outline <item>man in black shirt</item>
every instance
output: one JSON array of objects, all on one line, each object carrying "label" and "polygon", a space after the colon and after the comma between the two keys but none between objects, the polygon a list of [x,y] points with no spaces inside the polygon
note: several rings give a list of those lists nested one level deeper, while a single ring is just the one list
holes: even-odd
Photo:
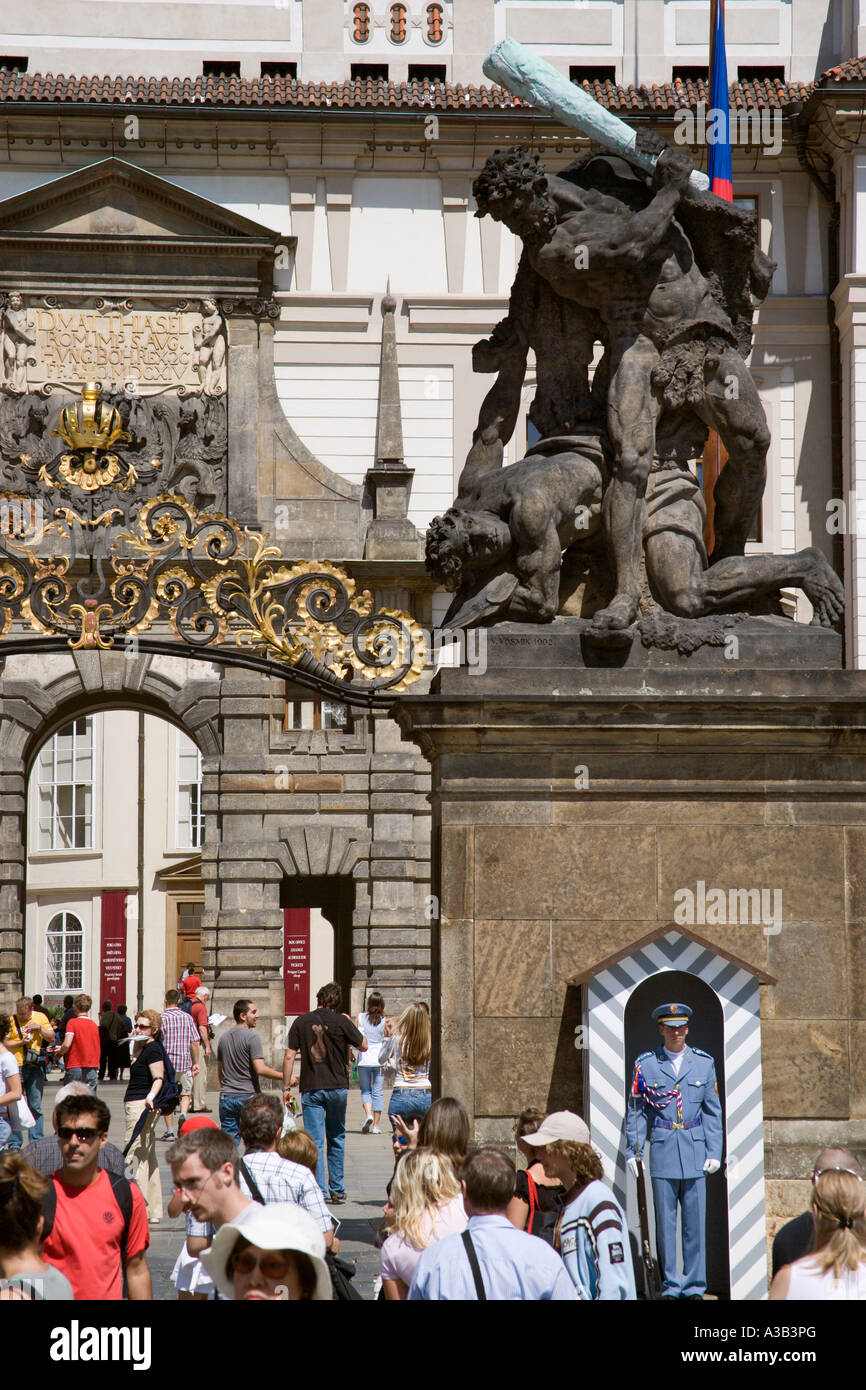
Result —
[{"label": "man in black shirt", "polygon": [[[348,1081],[347,1058],[350,1045],[361,1051],[367,1051],[367,1041],[348,1016],[340,1012],[342,1005],[342,992],[339,983],[331,982],[317,992],[317,1009],[297,1017],[291,1027],[283,1067],[284,1090],[292,1086],[295,1057],[300,1053],[301,1062],[300,1083],[304,1125],[318,1147],[316,1178],[327,1200],[336,1204],[345,1203],[343,1169]],[[328,1186],[325,1174],[325,1145],[327,1141]]]},{"label": "man in black shirt", "polygon": [[75,1010],[72,996],[67,994],[63,1000],[63,1007],[64,1011],[62,1015],[60,1024],[57,1030],[57,1036],[62,1040],[65,1036],[66,1027],[70,1019],[75,1016]]},{"label": "man in black shirt", "polygon": [[[773,1278],[781,1268],[792,1263],[810,1253],[813,1247],[814,1227],[813,1215],[811,1209],[788,1221],[778,1232],[773,1240],[772,1255],[772,1272]],[[861,1165],[851,1151],[843,1148],[827,1148],[821,1152],[816,1160],[811,1176],[813,1184],[820,1174],[829,1170],[847,1171],[862,1177]]]}]

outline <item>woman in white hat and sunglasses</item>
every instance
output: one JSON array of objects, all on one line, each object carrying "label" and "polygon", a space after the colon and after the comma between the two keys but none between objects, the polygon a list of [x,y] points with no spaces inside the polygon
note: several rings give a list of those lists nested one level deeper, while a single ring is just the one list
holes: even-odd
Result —
[{"label": "woman in white hat and sunglasses", "polygon": [[253,1202],[232,1222],[222,1226],[215,1235],[210,1249],[201,1252],[200,1259],[223,1298],[238,1301],[307,1301],[332,1299],[331,1281],[325,1260],[324,1238],[316,1223],[306,1211],[290,1203],[278,1203],[264,1206]]}]

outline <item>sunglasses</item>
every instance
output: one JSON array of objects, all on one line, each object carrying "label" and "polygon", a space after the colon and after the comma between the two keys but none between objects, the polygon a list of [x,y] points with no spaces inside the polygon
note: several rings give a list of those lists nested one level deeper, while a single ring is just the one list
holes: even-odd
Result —
[{"label": "sunglasses", "polygon": [[816,1182],[818,1178],[826,1173],[833,1172],[846,1173],[854,1177],[859,1181],[863,1181],[862,1175],[849,1168],[845,1167],[830,1166],[814,1171],[812,1175],[813,1182]]},{"label": "sunglasses", "polygon": [[56,1131],[59,1138],[64,1141],[70,1140],[73,1136],[83,1143],[93,1143],[100,1135],[100,1130],[80,1127],[61,1126]]},{"label": "sunglasses", "polygon": [[274,1280],[281,1280],[286,1277],[293,1263],[291,1257],[287,1257],[283,1252],[267,1252],[260,1256],[254,1254],[251,1249],[246,1249],[237,1254],[233,1254],[231,1262],[232,1270],[244,1274],[250,1274],[258,1267],[266,1278]]}]

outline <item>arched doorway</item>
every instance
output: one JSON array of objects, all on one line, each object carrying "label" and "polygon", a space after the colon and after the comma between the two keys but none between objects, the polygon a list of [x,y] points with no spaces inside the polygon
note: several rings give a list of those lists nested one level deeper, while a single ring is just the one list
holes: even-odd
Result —
[{"label": "arched doorway", "polygon": [[284,977],[286,1016],[291,1017],[315,1007],[316,991],[329,980],[336,980],[343,989],[344,1009],[349,1012],[352,975],[352,921],[355,896],[353,879],[345,876],[313,875],[283,878],[280,899],[284,914]]},{"label": "arched doorway", "polygon": [[204,898],[201,858],[206,826],[202,806],[202,753],[195,741],[175,723],[139,708],[81,708],[72,718],[51,720],[47,736],[35,737],[27,774],[24,974],[27,989],[43,994],[47,1005],[59,1004],[67,993],[89,993],[94,1000],[128,1004],[130,1008],[161,1007],[164,991],[178,981],[180,956],[201,965]]}]

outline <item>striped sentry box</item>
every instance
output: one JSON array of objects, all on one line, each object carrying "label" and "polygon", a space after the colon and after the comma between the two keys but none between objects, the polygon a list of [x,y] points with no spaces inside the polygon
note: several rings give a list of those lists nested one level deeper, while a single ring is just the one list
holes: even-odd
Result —
[{"label": "striped sentry box", "polygon": [[731,1297],[735,1300],[755,1300],[767,1297],[767,1273],[759,984],[776,982],[770,977],[682,928],[662,928],[569,982],[586,985],[585,1043],[588,1050],[589,1120],[592,1140],[602,1156],[605,1173],[622,1205],[626,1205],[625,1110],[632,1060],[624,1057],[624,1021],[626,1006],[634,989],[652,975],[671,970],[693,973],[714,990],[722,1005],[724,1022],[725,1128]]}]

